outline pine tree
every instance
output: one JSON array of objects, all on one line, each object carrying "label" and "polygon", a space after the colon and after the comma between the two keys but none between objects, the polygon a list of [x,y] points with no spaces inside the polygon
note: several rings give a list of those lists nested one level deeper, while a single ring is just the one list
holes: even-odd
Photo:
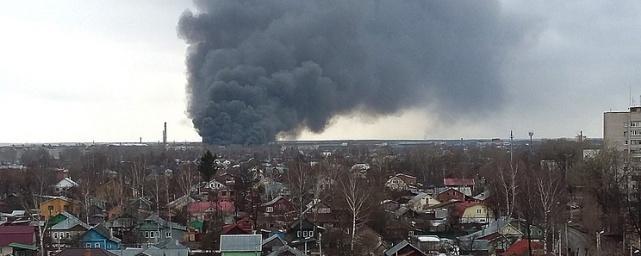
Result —
[{"label": "pine tree", "polygon": [[200,173],[204,181],[208,181],[215,175],[216,171],[215,158],[213,154],[212,154],[208,149],[202,157],[201,156],[200,162],[198,166],[198,170]]}]

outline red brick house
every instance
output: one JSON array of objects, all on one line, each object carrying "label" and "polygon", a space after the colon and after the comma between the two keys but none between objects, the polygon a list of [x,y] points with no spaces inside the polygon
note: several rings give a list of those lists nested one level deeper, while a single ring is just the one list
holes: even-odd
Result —
[{"label": "red brick house", "polygon": [[294,204],[286,198],[282,196],[279,196],[268,202],[263,204],[259,207],[259,211],[265,215],[286,215],[297,210]]},{"label": "red brick house", "polygon": [[458,201],[465,201],[466,199],[466,195],[458,190],[457,190],[453,188],[447,188],[437,193],[436,198],[439,202],[448,202],[453,200]]},{"label": "red brick house", "polygon": [[258,210],[257,223],[258,228],[261,228],[269,230],[276,230],[286,228],[288,223],[295,217],[297,213],[295,205],[290,201],[286,198],[282,196],[278,196],[272,200],[259,206],[257,210]]}]

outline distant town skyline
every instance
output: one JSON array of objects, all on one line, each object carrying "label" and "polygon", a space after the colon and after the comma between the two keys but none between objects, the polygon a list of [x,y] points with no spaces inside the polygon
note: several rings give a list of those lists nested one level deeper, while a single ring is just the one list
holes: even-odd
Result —
[{"label": "distant town skyline", "polygon": [[[0,123],[0,143],[76,142],[129,142],[162,140],[163,121],[168,123],[168,141],[201,141],[186,113],[185,42],[178,38],[176,28],[180,15],[187,9],[194,9],[193,2],[185,0],[167,2],[119,1],[64,1],[7,2],[0,12],[0,26],[6,37],[0,44],[0,107],[3,111]],[[593,0],[561,3],[549,1],[537,2],[499,0],[503,14],[528,24],[530,29],[523,42],[502,65],[501,76],[506,86],[503,102],[496,110],[477,117],[440,116],[450,121],[438,120],[430,108],[412,108],[387,116],[363,116],[358,111],[332,119],[330,126],[322,133],[303,132],[299,138],[305,140],[358,139],[437,139],[507,138],[512,129],[516,138],[525,139],[532,130],[535,138],[575,137],[581,130],[586,137],[599,138],[603,136],[603,112],[626,110],[631,97],[634,104],[640,104],[641,84],[641,44],[641,2]]]}]

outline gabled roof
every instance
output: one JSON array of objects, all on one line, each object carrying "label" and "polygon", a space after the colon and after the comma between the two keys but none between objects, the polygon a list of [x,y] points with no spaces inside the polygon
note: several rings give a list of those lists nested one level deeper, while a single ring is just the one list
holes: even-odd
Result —
[{"label": "gabled roof", "polygon": [[223,226],[223,234],[231,234],[229,233],[233,230],[237,230],[237,232],[240,232],[244,234],[250,234],[252,230],[248,230],[242,227],[237,223],[232,223],[234,224],[231,224]]},{"label": "gabled roof", "polygon": [[186,231],[187,229],[186,227],[174,222],[170,222],[165,220],[161,218],[156,214],[154,213],[147,217],[145,220],[147,220],[155,222],[163,226],[164,227],[169,227],[171,224],[171,228],[174,229],[183,230],[181,231]]},{"label": "gabled roof", "polygon": [[262,236],[259,234],[248,234],[246,235],[220,235],[220,252],[262,252]]},{"label": "gabled roof", "polygon": [[408,205],[412,205],[416,203],[422,199],[425,198],[431,199],[440,203],[440,202],[433,197],[426,193],[421,193],[411,198],[407,203]]},{"label": "gabled roof", "polygon": [[261,206],[270,206],[276,203],[280,200],[283,199],[289,202],[290,201],[286,198],[282,196],[277,196],[277,197],[268,202],[262,204]]},{"label": "gabled roof", "polygon": [[473,197],[473,199],[481,201],[483,201],[490,197],[491,193],[490,191],[485,191]]},{"label": "gabled roof", "polygon": [[460,217],[463,215],[466,209],[475,206],[480,205],[485,206],[481,203],[477,202],[459,202],[455,204],[452,214],[455,216]]},{"label": "gabled roof", "polygon": [[35,235],[35,230],[33,226],[0,226],[0,247],[4,247],[13,242],[16,242],[24,244],[30,244],[34,243]]},{"label": "gabled roof", "polygon": [[444,178],[444,185],[447,186],[473,186],[476,184],[475,183],[474,179],[466,178]]},{"label": "gabled roof", "polygon": [[55,187],[60,188],[68,188],[75,187],[79,186],[78,183],[77,183],[71,179],[67,177],[61,180],[57,183],[56,183]]},{"label": "gabled roof", "polygon": [[34,245],[36,244],[27,244],[15,243],[11,243],[7,246],[14,248],[26,250],[36,251],[39,249]]},{"label": "gabled roof", "polygon": [[305,256],[305,254],[299,250],[288,245],[287,245],[280,247],[277,249],[266,255],[269,256],[289,255],[300,256]]},{"label": "gabled roof", "polygon": [[59,214],[65,217],[65,219],[60,221],[54,225],[50,227],[50,229],[55,230],[67,230],[71,229],[76,226],[79,225],[82,227],[86,230],[90,229],[92,227],[87,224],[83,222],[73,215],[67,212],[63,212]]},{"label": "gabled roof", "polygon": [[386,256],[390,256],[397,255],[398,252],[407,247],[409,247],[416,251],[422,255],[426,256],[426,254],[421,251],[417,248],[405,240],[404,240],[399,243],[395,245],[389,249],[384,252],[384,255]]},{"label": "gabled roof", "polygon": [[85,234],[92,230],[109,240],[116,243],[120,243],[121,241],[120,239],[114,236],[112,236],[110,231],[105,228],[102,224],[100,224],[90,228]]},{"label": "gabled roof", "polygon": [[[307,228],[311,227],[314,228],[323,229],[323,228],[316,225],[312,222],[308,220],[305,218],[302,219],[302,224],[305,229],[305,227]],[[289,226],[289,230],[298,230],[298,226],[301,224],[301,220],[294,220]]]},{"label": "gabled roof", "polygon": [[40,195],[42,196],[38,196],[39,198],[48,199],[40,204],[44,204],[50,201],[57,200],[62,200],[67,202],[71,202],[73,201],[69,198],[62,196],[54,196]]},{"label": "gabled roof", "polygon": [[[514,243],[502,254],[500,255],[507,256],[521,256],[528,255],[528,239],[521,239]],[[534,240],[531,240],[531,246],[533,250],[533,254],[534,255],[546,255],[543,253],[539,251],[544,248],[542,242]],[[535,250],[538,250],[538,254]]]},{"label": "gabled roof", "polygon": [[491,222],[482,229],[473,233],[463,236],[457,238],[461,241],[470,240],[475,240],[482,239],[486,237],[490,236],[499,232],[505,227],[511,224],[511,220],[508,220],[505,216]]},{"label": "gabled roof", "polygon": [[167,206],[168,207],[172,208],[177,207],[181,207],[188,204],[197,201],[189,195],[187,194],[188,195],[184,195],[168,203]]},{"label": "gabled roof", "polygon": [[275,240],[279,241],[282,245],[287,245],[287,243],[286,241],[282,239],[282,237],[277,234],[275,234],[266,239],[262,241],[262,246],[264,246],[269,243]]},{"label": "gabled roof", "polygon": [[156,245],[150,246],[146,248],[133,248],[129,247],[125,249],[115,250],[111,250],[109,251],[119,256],[135,256],[139,255],[154,256],[188,256],[189,252],[189,249],[175,240],[169,239],[162,241]]},{"label": "gabled roof", "polygon": [[67,248],[55,255],[58,256],[82,256],[86,255],[97,256],[117,256],[117,255],[106,250],[101,248]]}]

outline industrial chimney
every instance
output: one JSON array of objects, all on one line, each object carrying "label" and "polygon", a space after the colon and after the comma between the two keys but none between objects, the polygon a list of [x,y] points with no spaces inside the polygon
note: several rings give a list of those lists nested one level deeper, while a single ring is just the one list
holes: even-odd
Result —
[{"label": "industrial chimney", "polygon": [[164,121],[163,137],[163,145],[167,146],[165,145],[167,145],[167,123],[165,122]]}]

